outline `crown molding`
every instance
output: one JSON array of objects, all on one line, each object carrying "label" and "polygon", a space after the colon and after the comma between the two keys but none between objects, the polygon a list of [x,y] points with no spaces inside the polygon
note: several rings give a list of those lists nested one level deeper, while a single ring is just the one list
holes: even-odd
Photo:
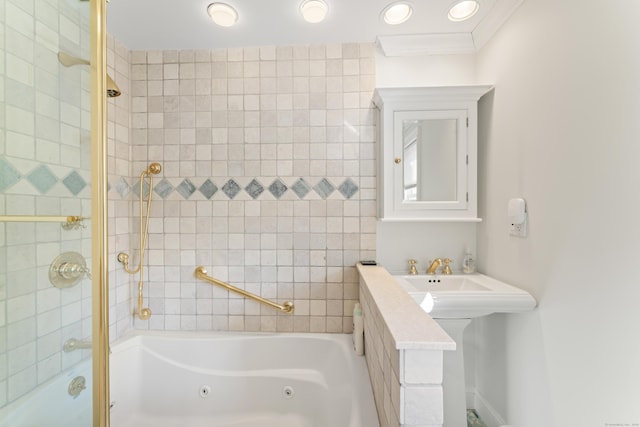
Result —
[{"label": "crown molding", "polygon": [[480,50],[522,4],[525,0],[496,0],[492,5],[491,9],[471,32],[420,34],[398,35],[378,36],[376,40],[378,46],[384,55],[388,57],[395,57],[429,55],[464,54],[473,54]]},{"label": "crown molding", "polygon": [[377,36],[377,43],[384,55],[389,57],[394,56],[440,55],[443,54],[467,54],[475,52],[474,42],[471,33],[445,33],[441,34],[424,34],[381,36]]},{"label": "crown molding", "polygon": [[472,32],[472,35],[476,51],[481,49],[524,2],[524,0],[497,0],[493,6],[492,10],[485,17],[476,27]]}]

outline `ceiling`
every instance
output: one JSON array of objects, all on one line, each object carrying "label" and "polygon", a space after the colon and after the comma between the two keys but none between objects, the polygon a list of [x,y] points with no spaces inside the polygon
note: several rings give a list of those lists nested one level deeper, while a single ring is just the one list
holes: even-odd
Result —
[{"label": "ceiling", "polygon": [[[410,20],[402,24],[393,26],[385,24],[380,17],[382,10],[394,0],[326,0],[329,6],[329,12],[325,21],[317,24],[310,24],[304,21],[299,12],[300,0],[222,0],[234,7],[239,13],[239,20],[235,26],[226,28],[215,25],[208,16],[205,8],[215,0],[111,0],[107,7],[107,31],[129,49],[204,49],[274,45],[322,44],[378,41],[386,55],[406,55],[423,53],[463,53],[476,50],[486,41],[524,0],[480,0],[480,11],[468,21],[455,23],[448,20],[447,13],[456,0],[410,0],[414,10]],[[452,52],[441,52],[442,47],[451,45]]]}]

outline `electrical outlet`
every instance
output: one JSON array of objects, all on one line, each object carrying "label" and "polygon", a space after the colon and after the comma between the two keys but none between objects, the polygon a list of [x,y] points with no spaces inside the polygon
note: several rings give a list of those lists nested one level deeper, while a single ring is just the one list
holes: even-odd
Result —
[{"label": "electrical outlet", "polygon": [[527,215],[525,214],[524,220],[523,222],[518,224],[514,223],[510,223],[509,229],[510,235],[520,237],[526,237],[527,233]]}]

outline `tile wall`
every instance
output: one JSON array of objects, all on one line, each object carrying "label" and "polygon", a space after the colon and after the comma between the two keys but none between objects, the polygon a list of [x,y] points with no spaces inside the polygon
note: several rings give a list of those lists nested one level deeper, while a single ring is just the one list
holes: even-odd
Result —
[{"label": "tile wall", "polygon": [[110,310],[109,314],[110,330],[110,337],[117,338],[132,327],[133,321],[131,314],[133,310],[131,289],[132,277],[123,271],[122,267],[117,261],[117,252],[131,252],[131,245],[138,241],[137,234],[131,234],[132,228],[130,221],[132,210],[131,196],[137,190],[130,187],[131,166],[130,161],[131,154],[130,139],[130,52],[112,37],[107,37],[107,71],[123,93],[118,97],[108,99],[108,180],[109,184],[108,203],[109,288]]},{"label": "tile wall", "polygon": [[[62,216],[73,215],[90,216],[90,153],[89,68],[82,66],[66,68],[58,63],[57,54],[60,50],[82,58],[89,58],[89,25],[81,11],[64,1],[36,1],[8,0],[0,5],[0,215],[45,215]],[[90,355],[88,351],[63,352],[63,343],[70,338],[82,339],[91,337],[91,287],[89,279],[72,288],[60,289],[53,287],[48,278],[49,264],[62,252],[72,251],[81,253],[91,265],[90,223],[85,229],[63,230],[60,223],[0,223],[0,408],[16,400]]]},{"label": "tile wall", "polygon": [[[145,282],[153,315],[149,321],[135,321],[135,328],[196,330],[350,332],[352,307],[358,296],[357,260],[375,256],[375,119],[371,99],[375,83],[374,44],[339,44],[311,46],[278,46],[200,51],[131,51],[131,130],[130,134],[131,164],[130,178],[121,170],[119,195],[114,193],[114,182],[109,196],[130,201],[133,210],[116,212],[115,223],[137,231],[137,175],[154,160],[163,164],[163,173],[155,179]],[[279,302],[292,299],[296,307],[294,315],[285,315],[194,279],[194,268],[203,264],[212,276]],[[131,244],[115,236],[120,245],[137,247],[137,236],[131,234]],[[131,281],[130,294],[136,285]]]}]

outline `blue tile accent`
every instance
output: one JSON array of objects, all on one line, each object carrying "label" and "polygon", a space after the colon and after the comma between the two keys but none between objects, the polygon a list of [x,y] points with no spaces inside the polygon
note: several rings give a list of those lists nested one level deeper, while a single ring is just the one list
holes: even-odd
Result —
[{"label": "blue tile accent", "polygon": [[28,181],[42,194],[46,194],[58,181],[57,177],[50,171],[48,167],[44,165],[40,165],[30,173],[27,177]]},{"label": "blue tile accent", "polygon": [[233,199],[241,190],[241,189],[237,183],[232,179],[229,179],[222,188],[222,191],[231,199]]},{"label": "blue tile accent", "polygon": [[164,178],[154,186],[154,189],[155,193],[163,199],[164,199],[174,190],[171,184]]},{"label": "blue tile accent", "polygon": [[72,194],[76,195],[86,187],[87,183],[76,171],[72,171],[67,177],[62,180],[63,183]]},{"label": "blue tile accent", "polygon": [[322,180],[318,182],[314,188],[315,191],[324,199],[326,199],[335,189],[335,187],[325,178],[322,179]]},{"label": "blue tile accent", "polygon": [[208,179],[200,186],[199,190],[207,199],[211,199],[212,196],[218,191],[218,187],[209,179]]},{"label": "blue tile accent", "polygon": [[196,188],[194,184],[188,179],[184,179],[176,188],[176,191],[184,197],[182,198],[188,199],[196,190]]},{"label": "blue tile accent", "polygon": [[21,176],[15,168],[8,162],[0,157],[0,191],[4,191],[16,183],[20,180]]},{"label": "blue tile accent", "polygon": [[269,187],[268,189],[271,194],[276,198],[278,199],[286,192],[288,188],[287,187],[280,179],[276,179]]},{"label": "blue tile accent", "polygon": [[254,199],[255,199],[264,191],[264,187],[255,179],[254,179],[245,187],[245,191]]},{"label": "blue tile accent", "polygon": [[348,199],[350,199],[358,190],[358,186],[349,178],[347,178],[338,188],[338,189],[342,195]]},{"label": "blue tile accent", "polygon": [[131,189],[131,188],[127,182],[123,177],[120,177],[120,178],[116,184],[115,187],[116,192],[120,195],[120,197],[124,199],[130,193]]},{"label": "blue tile accent", "polygon": [[[149,186],[148,181],[144,180],[142,185],[143,197],[145,198],[148,196],[149,192]],[[140,189],[140,180],[138,180],[131,188],[135,193],[136,197],[139,197]]]},{"label": "blue tile accent", "polygon": [[293,184],[291,188],[297,196],[301,199],[303,199],[311,190],[311,188],[309,184],[302,178],[300,178]]}]

